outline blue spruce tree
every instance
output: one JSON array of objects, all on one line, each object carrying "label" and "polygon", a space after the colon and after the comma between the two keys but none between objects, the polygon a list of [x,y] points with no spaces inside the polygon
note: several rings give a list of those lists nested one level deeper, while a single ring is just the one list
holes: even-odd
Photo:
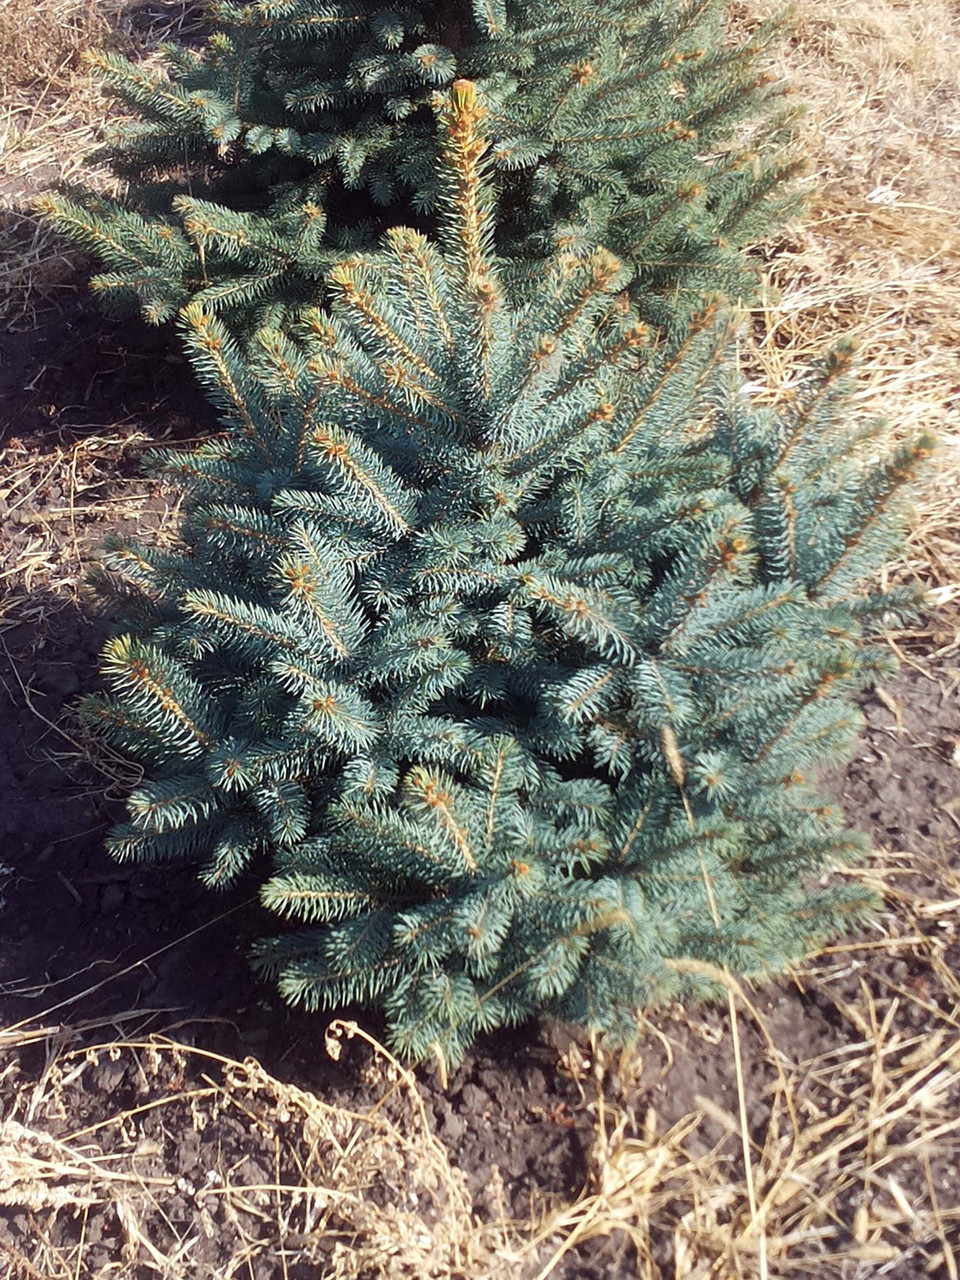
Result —
[{"label": "blue spruce tree", "polygon": [[512,298],[497,254],[489,118],[471,82],[457,81],[441,112],[440,245],[412,229],[390,229],[379,252],[349,255],[326,278],[330,309],[303,308],[290,335],[264,327],[245,353],[213,310],[194,300],[182,316],[191,358],[230,430],[192,452],[162,452],[156,460],[189,494],[182,546],[170,552],[118,542],[104,554],[99,585],[126,609],[132,628],[106,645],[106,695],[87,700],[85,717],[147,770],[110,844],[119,858],[198,860],[207,883],[222,886],[251,868],[264,879],[262,901],[293,927],[259,946],[256,962],[290,1000],[314,1009],[359,1000],[382,1007],[402,1053],[456,1062],[476,1033],[544,1012],[626,1040],[643,1005],[712,993],[714,971],[769,975],[870,911],[870,896],[850,882],[812,888],[810,878],[865,847],[815,785],[818,769],[844,758],[861,724],[854,696],[889,666],[885,648],[865,638],[865,626],[910,599],[862,588],[898,544],[907,481],[930,448],[923,438],[869,462],[875,443],[845,427],[848,350],[831,353],[779,409],[752,406],[731,357],[731,321],[712,305],[654,335],[630,301],[631,265],[604,248],[560,250]]},{"label": "blue spruce tree", "polygon": [[415,10],[364,0],[345,6],[325,0],[262,0],[240,5],[219,0],[206,6],[213,32],[204,50],[167,46],[162,72],[105,52],[92,59],[105,84],[137,118],[118,130],[108,153],[117,173],[132,185],[126,202],[45,196],[39,206],[62,232],[93,252],[105,267],[92,284],[104,301],[162,322],[192,299],[252,327],[280,325],[293,308],[322,301],[324,276],[346,250],[373,247],[379,232],[418,211],[429,231],[437,199],[436,133],[431,100],[460,74],[479,80],[484,88],[498,203],[497,249],[506,258],[541,259],[555,251],[558,234],[583,246],[603,244],[633,266],[629,285],[649,322],[660,324],[682,307],[690,315],[717,292],[736,297],[753,289],[753,275],[740,250],[775,226],[794,201],[787,179],[801,166],[789,146],[795,107],[757,66],[770,34],[762,29],[750,45],[725,44],[722,0],[573,0],[561,6],[541,0],[461,6],[451,0],[427,0]]}]

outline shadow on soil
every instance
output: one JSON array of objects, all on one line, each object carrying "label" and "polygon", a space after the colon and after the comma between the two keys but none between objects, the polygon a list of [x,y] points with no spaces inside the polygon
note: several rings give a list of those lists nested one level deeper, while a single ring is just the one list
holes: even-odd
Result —
[{"label": "shadow on soil", "polygon": [[[80,293],[38,312],[35,325],[7,335],[0,358],[0,439],[49,436],[50,432],[100,433],[118,424],[142,426],[158,438],[184,439],[213,430],[216,424],[215,415],[198,390],[175,333],[168,327],[150,328],[137,318],[112,319],[100,314],[92,300]],[[77,289],[85,287],[83,276],[78,272]]]}]

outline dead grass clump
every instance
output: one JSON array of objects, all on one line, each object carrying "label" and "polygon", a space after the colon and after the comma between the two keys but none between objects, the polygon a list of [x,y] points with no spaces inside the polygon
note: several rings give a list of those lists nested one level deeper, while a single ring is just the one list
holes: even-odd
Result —
[{"label": "dead grass clump", "polygon": [[[809,110],[802,127],[803,145],[810,159],[807,212],[796,227],[761,248],[772,288],[756,314],[751,359],[774,392],[788,392],[803,363],[840,335],[856,338],[861,348],[856,412],[885,418],[900,435],[933,429],[940,437],[939,473],[922,498],[904,561],[893,570],[896,578],[917,580],[931,590],[940,630],[919,639],[936,652],[960,639],[960,287],[960,12],[950,0],[803,0],[792,9],[792,38],[780,51],[774,70],[793,85]],[[782,9],[780,0],[745,0],[735,7],[745,27]]]},{"label": "dead grass clump", "polygon": [[[894,1265],[898,1276],[938,1275],[957,1280],[960,1254],[960,981],[956,969],[960,875],[939,859],[887,852],[862,874],[885,896],[886,908],[877,939],[829,948],[794,978],[802,993],[832,1007],[840,1024],[836,1047],[807,1059],[788,1059],[745,992],[732,988],[732,1014],[723,1020],[722,1033],[738,1104],[735,1112],[711,1097],[697,1098],[698,1108],[663,1131],[652,1108],[638,1127],[629,1110],[592,1102],[597,1124],[590,1187],[576,1204],[556,1210],[543,1224],[538,1239],[556,1242],[550,1265],[580,1241],[619,1232],[633,1244],[643,1280],[706,1276],[743,1280],[789,1277],[839,1280],[883,1274]],[[747,1028],[753,1031],[757,1057],[765,1059],[764,1123],[756,1125],[757,1085],[748,1101],[739,1040]],[[701,1028],[691,1022],[682,1051],[692,1053]],[[670,1041],[672,1024],[658,1020],[657,1036]],[[706,1141],[704,1126],[721,1136],[719,1141]],[[917,1031],[933,1017],[934,1030]]]},{"label": "dead grass clump", "polygon": [[[13,1274],[95,1280],[108,1268],[118,1280],[141,1275],[235,1277],[284,1276],[299,1263],[335,1280],[357,1280],[362,1276],[444,1279],[479,1274],[470,1201],[462,1178],[432,1134],[413,1078],[374,1040],[370,1105],[356,1111],[329,1103],[271,1076],[253,1059],[238,1062],[160,1037],[54,1050],[40,1081],[22,1087],[0,1126],[0,1205],[19,1210],[20,1226],[0,1240]],[[123,1095],[123,1103],[78,1126],[79,1098],[93,1105],[106,1094]],[[328,1030],[328,1047],[336,1054],[345,1040],[364,1032],[342,1021]]]},{"label": "dead grass clump", "polygon": [[0,71],[6,91],[39,89],[45,93],[69,90],[69,74],[78,69],[79,53],[90,40],[102,40],[107,36],[109,29],[105,5],[99,0],[4,0],[0,7]]},{"label": "dead grass clump", "polygon": [[102,99],[80,62],[82,50],[109,40],[121,0],[2,0],[0,7],[0,83],[4,85],[0,111],[0,318],[10,327],[32,327],[37,305],[73,275],[80,255],[63,247],[25,207],[30,196],[59,182],[77,179],[85,159],[96,146],[96,132],[103,115]]},{"label": "dead grass clump", "polygon": [[38,310],[50,304],[64,288],[73,289],[82,254],[41,225],[28,205],[32,197],[60,183],[78,183],[114,196],[119,186],[105,166],[93,167],[90,158],[98,146],[100,129],[108,115],[115,120],[118,108],[109,106],[96,81],[83,64],[82,53],[95,47],[111,47],[133,56],[147,56],[159,41],[195,33],[200,24],[195,6],[185,0],[159,0],[146,7],[141,0],[0,0],[0,261],[0,322],[12,329],[35,328]]},{"label": "dead grass clump", "polygon": [[[960,36],[960,12],[950,0],[844,0],[830,4],[807,0],[793,11],[792,38],[780,51],[776,71],[793,84],[809,110],[802,127],[802,143],[810,161],[808,210],[796,229],[765,247],[770,276],[781,293],[762,310],[761,350],[769,356],[768,371],[779,384],[797,361],[840,332],[858,337],[863,347],[866,384],[860,403],[911,428],[935,426],[957,430],[960,401],[956,354],[960,341],[960,67],[955,52]],[[782,7],[774,0],[749,0],[739,8],[753,19],[766,16]]]},{"label": "dead grass clump", "polygon": [[43,614],[80,600],[83,582],[105,532],[133,528],[159,542],[172,539],[178,520],[178,501],[167,501],[157,483],[136,475],[138,455],[156,443],[142,432],[114,429],[108,434],[90,435],[78,440],[34,448],[13,437],[0,452],[0,561],[0,630],[27,622],[43,633]]}]

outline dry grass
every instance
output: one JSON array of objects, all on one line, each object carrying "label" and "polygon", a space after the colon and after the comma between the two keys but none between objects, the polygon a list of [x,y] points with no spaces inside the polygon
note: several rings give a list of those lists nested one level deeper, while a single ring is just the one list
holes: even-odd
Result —
[{"label": "dry grass", "polygon": [[[309,1145],[286,1153],[304,1167],[303,1183],[218,1191],[240,1216],[270,1217],[273,1249],[307,1225],[325,1193],[355,1230],[353,1255],[339,1255],[341,1268],[367,1266],[374,1275],[419,1274],[547,1277],[577,1241],[621,1230],[632,1240],[644,1279],[799,1277],[940,1276],[960,1280],[960,1204],[944,1192],[944,1172],[960,1164],[960,984],[944,953],[957,934],[960,888],[954,852],[881,852],[866,872],[885,897],[886,909],[875,941],[830,948],[795,976],[802,990],[832,1004],[845,1035],[839,1048],[805,1061],[787,1057],[745,994],[734,990],[722,1033],[739,1102],[736,1114],[704,1098],[690,1114],[666,1126],[652,1111],[636,1125],[627,1109],[600,1100],[585,1063],[584,1105],[593,1108],[596,1134],[589,1184],[576,1204],[558,1207],[537,1223],[476,1227],[454,1170],[424,1128],[413,1082],[380,1053],[384,1087],[406,1095],[402,1116],[350,1117],[271,1079],[253,1064],[217,1063],[224,1076],[193,1100],[198,1109],[245,1105],[276,1128],[280,1110],[302,1117],[297,1142],[314,1133],[327,1153],[350,1142],[358,1164],[337,1164],[343,1181],[334,1188]],[[929,622],[894,641],[912,664],[955,685],[960,647],[960,361],[960,10],[949,0],[800,0],[780,68],[809,104],[810,206],[801,224],[765,248],[772,290],[755,315],[753,355],[776,394],[788,389],[801,364],[835,335],[854,335],[862,346],[858,411],[886,416],[898,433],[933,428],[943,439],[938,478],[923,499],[904,560],[890,572],[926,583],[934,609]],[[0,73],[11,64],[9,30],[16,36],[15,64],[32,68],[33,79],[9,77],[0,133],[0,205],[12,220],[0,234],[28,247],[25,262],[2,267],[0,301],[19,322],[72,269],[60,249],[10,212],[46,165],[50,181],[73,176],[77,155],[88,147],[99,108],[75,60],[76,47],[101,38],[103,18],[124,4],[0,2]],[[40,1121],[56,1083],[53,1069],[35,1088],[36,1105],[0,1134],[0,1184],[6,1204],[31,1187],[50,1212],[71,1206],[138,1204],[123,1223],[129,1247],[158,1275],[170,1263],[143,1234],[144,1213],[173,1193],[168,1172],[142,1175],[134,1148],[115,1162],[92,1134],[51,1136]],[[86,553],[81,538],[59,547],[52,532],[5,569],[28,586],[72,596]],[[442,1236],[426,1244],[415,1213],[389,1218],[373,1207],[386,1161],[415,1187],[448,1196]],[[75,450],[99,450],[107,462],[121,442],[101,440],[52,451],[48,460],[74,514],[85,497],[62,479],[99,464]],[[83,1277],[82,1236],[72,1254],[38,1253],[13,1274]],[[48,461],[7,457],[6,485],[14,502],[36,483]],[[56,40],[23,57],[23,15],[41,11],[56,29]],[[745,1136],[746,1074],[760,1072],[769,1117]],[[94,524],[111,525],[120,514],[93,481],[87,495]],[[738,18],[747,24],[779,7],[775,0],[742,0]],[[695,1022],[683,1034],[665,1019],[649,1035],[690,1045]],[[83,1068],[83,1055],[59,1050],[51,1059],[59,1073]],[[734,1138],[705,1148],[702,1136],[708,1120]],[[117,1041],[103,1052],[146,1055],[148,1049]],[[163,1043],[148,1050],[163,1057],[196,1051]],[[933,1033],[915,1031],[917,1010],[936,1021]],[[136,490],[118,497],[136,521]],[[910,978],[891,978],[903,960]]]},{"label": "dry grass", "polygon": [[[84,578],[106,531],[133,527],[162,542],[173,535],[178,522],[178,502],[172,495],[168,502],[155,483],[135,475],[138,456],[156,442],[139,431],[114,429],[108,434],[94,434],[67,443],[52,442],[43,450],[30,449],[15,437],[0,450],[0,500],[4,505],[4,529],[0,536],[3,566],[0,570],[0,630],[19,623],[39,624],[47,610],[79,602]],[[29,524],[26,538],[17,535],[21,512]]]},{"label": "dry grass", "polygon": [[[739,1103],[737,1115],[708,1098],[663,1133],[652,1109],[641,1126],[642,1137],[627,1136],[634,1117],[599,1100],[590,1103],[597,1122],[590,1186],[578,1203],[551,1214],[538,1234],[556,1239],[555,1258],[581,1240],[618,1231],[630,1236],[644,1280],[689,1277],[761,1280],[771,1276],[836,1280],[883,1275],[895,1264],[897,1277],[933,1275],[957,1280],[960,1257],[960,1202],[949,1192],[960,1156],[960,976],[943,960],[944,949],[957,938],[960,874],[936,858],[887,852],[863,873],[886,898],[881,937],[871,946],[856,943],[829,948],[795,976],[801,989],[833,1004],[845,1031],[839,1047],[807,1059],[789,1059],[745,992],[732,991],[733,1009],[721,1027],[720,1053],[726,1045]],[[742,1023],[753,1027],[765,1080],[762,1095],[770,1114],[760,1130],[748,1129],[748,1159],[740,1155],[747,1102],[742,1061],[736,1051]],[[724,1140],[707,1145],[701,1138],[705,1121],[724,1131]],[[903,985],[888,976],[894,958],[912,974]],[[876,952],[882,952],[885,977],[868,982]],[[678,1028],[661,1020],[656,1034],[669,1037]],[[914,1030],[933,1013],[934,1032]],[[860,973],[858,988],[851,997],[850,972]],[[658,1265],[666,1251],[672,1260],[668,1269]],[[707,1052],[719,1052],[713,1035]],[[685,1029],[700,1036],[696,1022]]]},{"label": "dry grass", "polygon": [[79,256],[42,227],[24,205],[40,189],[81,177],[84,158],[95,146],[97,125],[102,116],[102,99],[80,64],[80,52],[111,37],[110,17],[118,17],[120,5],[89,0],[0,0],[0,80],[4,87],[0,113],[0,319],[13,328],[32,328],[38,306],[74,275]]},{"label": "dry grass", "polygon": [[[416,1080],[354,1023],[334,1023],[327,1036],[327,1051],[338,1056],[344,1040],[361,1035],[375,1050],[366,1079],[377,1101],[356,1112],[273,1078],[250,1058],[241,1063],[161,1036],[112,1038],[89,1047],[92,1026],[57,1025],[55,1012],[2,1033],[3,1045],[46,1045],[46,1066],[20,1084],[0,1130],[0,1206],[20,1210],[31,1224],[30,1247],[7,1236],[0,1243],[16,1275],[95,1280],[84,1259],[83,1226],[120,1224],[124,1249],[114,1274],[231,1277],[261,1274],[257,1262],[320,1263],[338,1280],[427,1276],[442,1280],[546,1280],[560,1272],[567,1253],[594,1236],[629,1240],[638,1262],[623,1273],[649,1280],[765,1280],[769,1277],[867,1280],[897,1266],[896,1276],[958,1276],[960,1203],[944,1194],[960,1161],[960,976],[944,962],[945,948],[956,940],[960,874],[937,858],[887,852],[861,873],[885,898],[878,940],[831,947],[795,976],[801,988],[833,1006],[843,1027],[836,1047],[808,1058],[789,1058],[748,993],[731,983],[731,1012],[716,1033],[678,1013],[651,1026],[651,1036],[685,1051],[728,1052],[739,1099],[735,1112],[704,1096],[691,1113],[665,1128],[651,1108],[640,1120],[615,1101],[618,1077],[625,1097],[642,1062],[570,1051],[569,1070],[579,1078],[595,1126],[587,1186],[577,1202],[545,1210],[539,1221],[478,1223],[451,1154],[433,1137]],[[250,1132],[249,1153],[262,1164],[265,1136],[275,1175],[251,1181],[214,1153],[185,1181],[171,1148],[145,1120],[162,1113],[165,1134],[215,1133],[220,1116],[230,1115]],[[78,1090],[94,1096],[99,1084],[85,1075],[110,1061],[137,1081],[138,1099],[74,1129]],[[227,1223],[239,1230],[245,1247],[214,1265],[201,1262],[203,1244]],[[763,1125],[743,1122],[760,1097],[766,1105]],[[892,957],[911,972],[904,983],[889,971]],[[884,956],[883,973],[871,978],[872,953]],[[748,1101],[744,1065],[749,1054],[753,1081]],[[917,1033],[917,1012],[936,1027]],[[184,1195],[196,1210],[183,1226]]]},{"label": "dry grass", "polygon": [[[804,362],[836,336],[853,336],[860,346],[858,412],[886,418],[899,435],[932,429],[942,441],[938,477],[924,496],[898,577],[915,578],[931,589],[940,624],[919,638],[927,649],[956,648],[960,623],[960,98],[960,10],[951,0],[801,0],[793,8],[792,37],[775,66],[808,105],[803,142],[810,161],[807,211],[799,226],[764,247],[771,287],[769,298],[756,314],[754,354],[769,388],[786,390]],[[780,0],[744,0],[736,6],[743,25],[781,11]]]},{"label": "dry grass", "polygon": [[[217,1275],[218,1280],[287,1273],[295,1264],[318,1266],[332,1280],[355,1280],[368,1275],[451,1280],[483,1267],[464,1181],[431,1131],[413,1078],[375,1041],[374,1084],[381,1096],[361,1113],[335,1106],[269,1075],[255,1060],[235,1061],[160,1037],[106,1042],[68,1051],[62,1035],[52,1042],[41,1080],[24,1085],[0,1126],[0,1205],[20,1210],[29,1227],[21,1236],[6,1234],[0,1244],[11,1274],[54,1280],[97,1280],[96,1253],[88,1243],[119,1227],[119,1240],[109,1264],[112,1277]],[[101,1086],[91,1077],[102,1064],[111,1064],[115,1076],[132,1076],[139,1098],[113,1114],[78,1128],[64,1103]],[[163,1156],[192,1132],[203,1158],[189,1178],[171,1171]],[[236,1242],[231,1255],[211,1264],[203,1248],[226,1230]],[[338,1053],[344,1039],[363,1034],[353,1023],[336,1023],[328,1030],[328,1051]],[[237,1121],[253,1140],[237,1145]]]},{"label": "dry grass", "polygon": [[190,5],[177,0],[157,0],[145,16],[141,0],[0,0],[0,313],[0,322],[12,329],[31,329],[39,312],[56,300],[60,291],[77,288],[76,273],[83,256],[42,225],[28,207],[29,198],[62,182],[76,182],[112,194],[118,189],[107,169],[91,167],[86,158],[95,150],[105,111],[103,94],[80,60],[83,52],[91,47],[107,47],[142,56],[161,40],[172,37],[192,21]]},{"label": "dry grass", "polygon": [[[119,1280],[155,1275],[171,1280],[281,1277],[300,1263],[333,1280],[518,1280],[526,1263],[542,1253],[527,1224],[477,1223],[464,1177],[433,1132],[416,1078],[383,1046],[355,1023],[339,1019],[329,1024],[317,1049],[336,1062],[355,1038],[367,1047],[367,1065],[359,1070],[368,1101],[359,1106],[337,1105],[274,1077],[252,1058],[238,1061],[145,1029],[170,1010],[138,1008],[96,1020],[69,1022],[71,1008],[217,922],[210,922],[0,1032],[0,1082],[5,1104],[0,1126],[0,1215],[8,1212],[20,1226],[0,1232],[0,1256],[12,1276],[36,1280],[101,1280],[94,1243],[112,1237],[109,1274]],[[18,1052],[43,1050],[43,1067],[20,1076]],[[19,994],[49,997],[62,985],[52,982]],[[195,1148],[187,1179],[181,1166],[183,1141]],[[125,1078],[123,1106],[103,1101]],[[234,1243],[226,1250],[218,1242],[224,1234]]]}]

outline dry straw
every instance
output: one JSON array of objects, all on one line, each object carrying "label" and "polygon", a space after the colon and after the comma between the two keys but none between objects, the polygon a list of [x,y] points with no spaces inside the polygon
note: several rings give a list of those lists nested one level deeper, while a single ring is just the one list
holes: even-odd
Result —
[{"label": "dry straw", "polygon": [[0,84],[4,85],[0,107],[0,322],[15,329],[31,328],[38,309],[54,290],[73,284],[80,257],[42,229],[26,208],[28,199],[39,190],[58,182],[79,179],[84,157],[95,147],[97,121],[102,109],[100,96],[79,64],[81,50],[110,36],[109,18],[118,5],[94,4],[87,0],[0,0]]},{"label": "dry straw", "polygon": [[[955,656],[960,613],[960,201],[960,11],[951,0],[801,0],[792,8],[791,39],[783,46],[775,70],[792,83],[808,107],[802,141],[810,161],[806,215],[789,233],[759,248],[767,264],[771,292],[755,316],[753,350],[766,384],[781,393],[788,391],[802,364],[834,337],[854,337],[860,347],[858,414],[884,417],[901,436],[931,429],[941,438],[939,473],[920,504],[904,561],[893,570],[899,578],[918,580],[930,589],[934,618],[918,639],[927,650],[948,647]],[[735,7],[742,27],[782,10],[780,0],[744,0]]]},{"label": "dry straw", "polygon": [[[284,1176],[251,1188],[220,1181],[211,1199],[236,1216],[249,1238],[239,1271],[228,1258],[214,1275],[247,1275],[269,1247],[285,1268],[322,1247],[328,1275],[546,1278],[562,1270],[571,1249],[598,1235],[628,1244],[622,1271],[652,1280],[713,1280],[960,1276],[960,1208],[952,1175],[960,1163],[960,983],[949,959],[960,929],[960,885],[955,848],[882,850],[863,872],[886,902],[879,928],[868,939],[829,948],[794,976],[802,995],[833,1010],[838,1044],[808,1060],[788,1056],[748,993],[731,986],[729,1014],[714,1031],[678,1012],[647,1027],[648,1045],[724,1057],[735,1108],[701,1096],[690,1114],[665,1125],[653,1109],[634,1116],[626,1083],[643,1065],[570,1052],[595,1134],[585,1192],[572,1204],[545,1206],[538,1221],[478,1227],[452,1160],[431,1138],[415,1082],[379,1046],[373,1051],[384,1103],[356,1116],[271,1078],[255,1062],[235,1063],[168,1041],[121,1039],[102,1045],[94,1056],[135,1061],[147,1082],[143,1103],[188,1125],[228,1110],[278,1141]],[[952,0],[800,0],[778,67],[809,105],[804,134],[811,162],[808,212],[789,233],[760,248],[771,282],[743,356],[776,396],[788,394],[802,364],[834,336],[855,336],[862,356],[855,412],[886,417],[895,433],[933,427],[942,438],[939,475],[923,497],[905,557],[887,575],[927,585],[932,610],[924,623],[890,640],[902,658],[955,694],[960,677],[960,240],[960,14]],[[191,1240],[158,1230],[174,1186],[161,1159],[138,1156],[129,1107],[88,1132],[69,1132],[55,1116],[57,1095],[96,1066],[51,1024],[14,1028],[0,1045],[8,1063],[18,1045],[48,1043],[48,1066],[39,1080],[23,1081],[0,1138],[0,1200],[29,1207],[38,1228],[29,1250],[8,1258],[14,1275],[82,1279],[90,1215],[113,1213],[122,1225],[126,1274],[191,1275]],[[23,213],[27,197],[54,180],[76,176],[76,157],[91,144],[102,107],[75,55],[120,28],[132,6],[116,0],[0,0],[0,70],[7,84],[0,120],[1,308],[18,328],[76,282],[75,260]],[[7,503],[27,502],[37,483],[56,483],[63,497],[27,545],[9,546],[2,584],[17,595],[8,622],[74,597],[95,534],[123,517],[168,525],[174,514],[134,483],[107,481],[116,459],[142,442],[106,426],[81,445],[49,444],[25,457],[8,451],[0,472]],[[735,14],[744,29],[780,8],[779,0],[741,0]],[[53,1241],[51,1223],[75,1212],[78,1229],[70,1249]],[[192,1090],[166,1088],[170,1063],[195,1064]],[[188,20],[189,6],[160,4],[156,28]],[[127,1133],[133,1143],[117,1155],[106,1138]],[[765,1104],[762,1123],[748,1122],[759,1095]]]},{"label": "dry straw", "polygon": [[137,460],[144,450],[157,443],[141,432],[112,425],[108,431],[91,433],[78,440],[32,442],[28,445],[12,436],[0,450],[0,500],[3,504],[3,527],[0,533],[0,548],[4,553],[0,576],[0,630],[23,621],[38,626],[47,610],[80,600],[84,580],[106,531],[132,525],[160,543],[174,535],[178,520],[177,496],[166,497],[153,483],[137,475]]},{"label": "dry straw", "polygon": [[[829,948],[794,977],[801,991],[833,1007],[841,1029],[837,1047],[807,1059],[788,1058],[767,1030],[763,1016],[739,988],[732,989],[733,1011],[702,1051],[711,1055],[730,1048],[728,1072],[738,1103],[736,1114],[707,1096],[697,1099],[698,1109],[663,1131],[652,1108],[641,1121],[595,1092],[596,1135],[589,1186],[579,1202],[551,1213],[540,1228],[539,1240],[555,1240],[554,1260],[582,1240],[621,1233],[636,1250],[637,1274],[647,1280],[681,1277],[845,1279],[892,1274],[901,1279],[934,1275],[958,1279],[960,1213],[953,1179],[960,1156],[960,978],[944,960],[945,950],[956,943],[960,875],[937,859],[888,852],[861,874],[886,897],[880,935],[873,940]],[[740,1154],[748,1103],[742,1060],[734,1050],[742,1024],[760,1029],[752,1038],[751,1066],[764,1082],[751,1096],[763,1100],[766,1120],[746,1133],[747,1161]],[[673,1018],[660,1019],[656,1034],[690,1054],[703,1030],[678,1011]],[[912,975],[905,985],[886,975],[895,959]],[[704,1125],[721,1138],[707,1144]],[[916,1032],[932,1020],[934,1029]]]},{"label": "dry straw", "polygon": [[[432,1133],[411,1075],[372,1039],[380,1097],[360,1111],[334,1105],[270,1075],[253,1058],[240,1062],[161,1037],[95,1043],[82,1049],[64,1049],[64,1035],[53,1039],[41,1081],[23,1086],[0,1126],[0,1205],[21,1211],[27,1230],[0,1236],[0,1251],[15,1275],[94,1280],[104,1254],[90,1246],[105,1236],[112,1241],[109,1274],[120,1280],[146,1275],[232,1277],[284,1276],[307,1265],[333,1280],[358,1280],[362,1276],[450,1278],[474,1273],[480,1260],[464,1181]],[[73,1119],[84,1090],[97,1092],[106,1066],[108,1082],[126,1078],[134,1095],[123,1109],[82,1126]],[[201,1157],[188,1176],[170,1170],[169,1160],[188,1133]],[[354,1024],[338,1021],[327,1032],[334,1053],[346,1038],[365,1034]],[[213,1263],[202,1248],[221,1234],[234,1244]],[[226,1115],[250,1137],[223,1150],[232,1128],[221,1123]]]},{"label": "dry straw", "polygon": [[78,274],[84,258],[41,225],[28,207],[31,197],[59,183],[79,183],[114,195],[118,185],[105,168],[93,168],[87,159],[97,147],[104,116],[104,97],[83,64],[82,54],[91,47],[108,47],[147,58],[158,42],[191,32],[199,23],[195,5],[177,0],[160,0],[146,7],[140,0],[0,0],[0,324],[13,330],[30,330],[40,315],[83,286]]},{"label": "dry straw", "polygon": [[[834,1009],[841,1030],[835,1046],[808,1059],[787,1057],[749,994],[730,982],[731,1015],[701,1048],[713,1056],[742,1037],[766,1119],[745,1129],[748,1104],[743,1055],[731,1052],[729,1070],[739,1102],[735,1113],[708,1096],[697,1099],[697,1109],[665,1129],[651,1107],[638,1121],[627,1102],[642,1059],[567,1051],[566,1067],[578,1081],[595,1130],[587,1185],[576,1203],[545,1207],[537,1221],[478,1223],[454,1160],[432,1135],[416,1078],[355,1024],[336,1021],[327,1032],[327,1051],[338,1057],[344,1041],[360,1035],[374,1051],[366,1076],[373,1101],[359,1109],[334,1104],[273,1078],[251,1059],[240,1063],[163,1036],[124,1036],[90,1044],[96,1024],[58,1025],[63,1004],[0,1035],[5,1048],[46,1045],[44,1070],[19,1082],[0,1129],[0,1204],[27,1214],[30,1241],[0,1240],[16,1273],[85,1280],[83,1222],[98,1239],[119,1223],[124,1244],[119,1280],[141,1274],[228,1277],[260,1274],[257,1264],[268,1258],[328,1265],[324,1275],[549,1280],[572,1250],[596,1237],[629,1243],[623,1274],[659,1280],[669,1277],[819,1277],[836,1280],[877,1275],[957,1277],[959,1205],[939,1190],[960,1162],[960,981],[944,957],[957,938],[960,875],[939,859],[889,853],[858,874],[884,895],[885,908],[875,940],[832,946],[795,977],[800,988]],[[250,1153],[272,1152],[274,1177],[250,1181],[220,1159],[215,1141],[186,1182],[171,1152],[187,1132],[213,1135],[224,1113],[248,1130]],[[75,1121],[79,1096],[94,1096],[104,1062],[134,1082],[136,1098],[83,1126]],[[651,1040],[693,1053],[705,1027],[678,1011],[649,1028]],[[242,1236],[244,1247],[202,1270],[196,1253],[226,1222]],[[139,1009],[112,1019],[119,1028],[148,1018],[153,1011]],[[884,959],[878,982],[868,982],[878,951]],[[197,1211],[182,1225],[184,1195]]]}]

